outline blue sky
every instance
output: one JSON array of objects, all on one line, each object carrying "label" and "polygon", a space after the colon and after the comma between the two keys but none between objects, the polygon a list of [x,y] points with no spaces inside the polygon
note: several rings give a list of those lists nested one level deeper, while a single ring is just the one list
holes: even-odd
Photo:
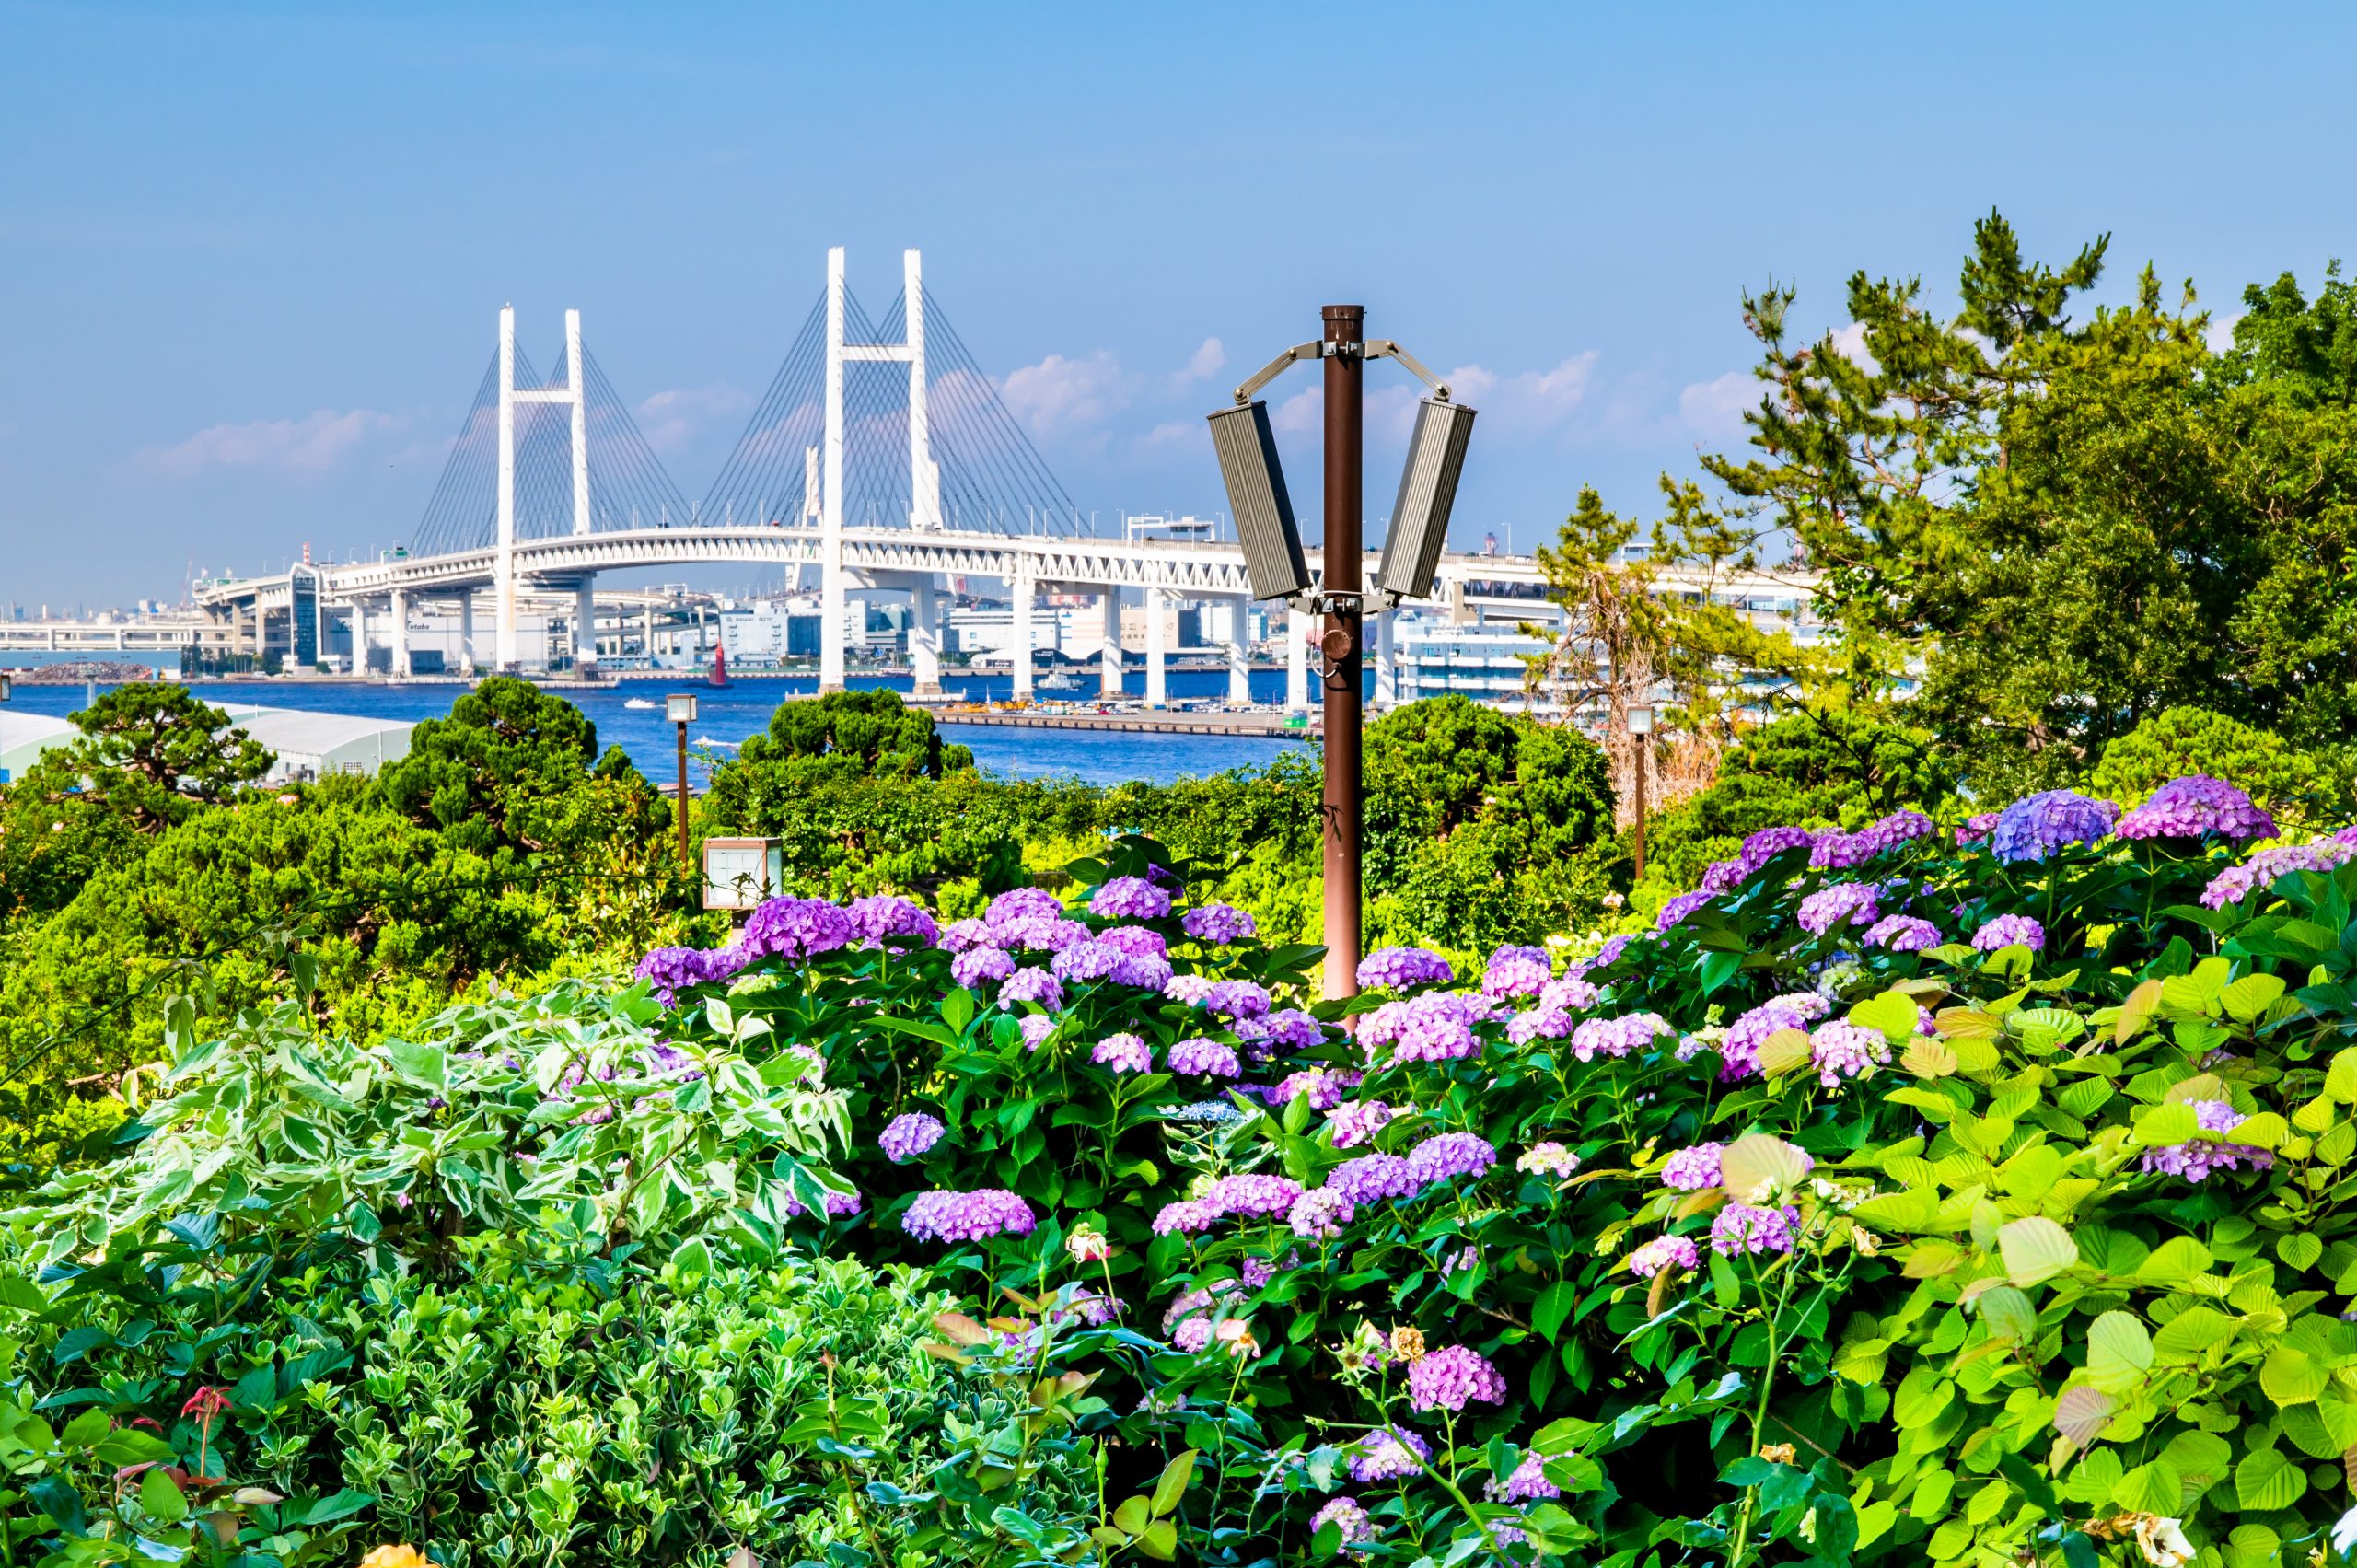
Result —
[{"label": "blue sky", "polygon": [[[2147,257],[2227,314],[2245,283],[2290,268],[2310,279],[2348,245],[2343,70],[2357,24],[2327,7],[1314,6],[693,7],[0,6],[0,605],[177,598],[186,567],[273,569],[306,540],[337,556],[409,540],[511,299],[530,357],[550,365],[568,305],[687,495],[701,496],[821,286],[826,246],[849,246],[853,285],[876,309],[897,289],[900,249],[924,249],[928,284],[1083,508],[1213,511],[1222,502],[1201,418],[1253,363],[1315,332],[1318,304],[1354,299],[1483,410],[1457,519],[1460,543],[1492,528],[1527,549],[1591,482],[1624,507],[1648,508],[1655,475],[1736,440],[1750,355],[1736,301],[1772,276],[1799,284],[1803,321],[1833,326],[1851,271],[1921,274],[1945,299],[1974,217],[2000,206],[2049,258],[2111,230],[2116,296]],[[1315,514],[1315,448],[1292,436],[1296,503]],[[1307,428],[1310,375],[1276,389],[1281,423]],[[1368,506],[1388,505],[1397,447],[1374,444]],[[1379,368],[1378,430],[1398,424],[1407,383]]]}]

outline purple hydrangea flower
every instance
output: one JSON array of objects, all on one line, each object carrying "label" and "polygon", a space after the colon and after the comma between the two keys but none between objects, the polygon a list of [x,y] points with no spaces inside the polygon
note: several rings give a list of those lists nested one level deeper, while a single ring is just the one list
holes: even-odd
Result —
[{"label": "purple hydrangea flower", "polygon": [[1297,1251],[1290,1249],[1281,1264],[1272,1264],[1269,1260],[1255,1256],[1247,1257],[1238,1264],[1238,1279],[1246,1289],[1260,1290],[1272,1280],[1280,1269],[1290,1270],[1300,1266],[1300,1257]]},{"label": "purple hydrangea flower", "polygon": [[1991,834],[1991,849],[1999,859],[2010,862],[2042,861],[2071,843],[2096,843],[2112,833],[2119,808],[2111,802],[2095,800],[2069,790],[2051,790],[2023,798],[2000,812]]},{"label": "purple hydrangea flower", "polygon": [[953,953],[962,953],[992,944],[991,930],[986,921],[980,918],[966,918],[952,923],[941,931],[937,945]]},{"label": "purple hydrangea flower", "polygon": [[1666,1020],[1649,1011],[1615,1018],[1590,1018],[1580,1023],[1571,1035],[1571,1053],[1583,1062],[1593,1061],[1596,1055],[1622,1057],[1649,1048],[1659,1035],[1675,1032]]},{"label": "purple hydrangea flower", "polygon": [[1732,1202],[1720,1208],[1711,1228],[1710,1240],[1713,1251],[1730,1258],[1744,1254],[1789,1253],[1794,1249],[1794,1228],[1799,1218],[1797,1207],[1788,1206],[1781,1210]]},{"label": "purple hydrangea flower", "polygon": [[890,895],[876,895],[853,900],[848,911],[853,935],[866,944],[927,947],[936,943],[939,934],[935,920],[923,907],[907,899]]},{"label": "purple hydrangea flower", "polygon": [[1200,1005],[1209,996],[1215,981],[1209,977],[1198,974],[1176,974],[1164,989],[1166,998],[1190,1005]]},{"label": "purple hydrangea flower", "polygon": [[1361,988],[1399,990],[1423,984],[1446,984],[1454,979],[1454,971],[1446,960],[1437,954],[1417,947],[1394,947],[1377,949],[1361,958],[1356,978]]},{"label": "purple hydrangea flower", "polygon": [[1296,1008],[1273,1011],[1264,1021],[1268,1031],[1265,1037],[1272,1048],[1300,1051],[1315,1049],[1324,1044],[1328,1037],[1326,1028],[1308,1013]]},{"label": "purple hydrangea flower", "polygon": [[[2264,1147],[2238,1143],[2226,1136],[2223,1141],[2198,1139],[2181,1144],[2152,1150],[2142,1156],[2142,1167],[2144,1171],[2173,1175],[2198,1185],[2213,1172],[2244,1169],[2260,1170],[2272,1168],[2273,1152]],[[2225,1101],[2190,1100],[2199,1127],[2205,1132],[2228,1135],[2247,1119]]]},{"label": "purple hydrangea flower", "polygon": [[1151,955],[1125,955],[1109,977],[1114,984],[1154,992],[1162,992],[1173,979],[1173,967],[1167,958]]},{"label": "purple hydrangea flower", "polygon": [[1132,961],[1131,956],[1110,944],[1097,940],[1082,940],[1056,952],[1051,963],[1051,972],[1060,981],[1081,982],[1109,979]]},{"label": "purple hydrangea flower", "polygon": [[1542,1008],[1577,1012],[1595,1005],[1600,997],[1596,986],[1579,974],[1567,974],[1548,982],[1538,993],[1538,1005]]},{"label": "purple hydrangea flower", "polygon": [[1688,916],[1710,901],[1713,895],[1706,890],[1694,890],[1672,898],[1657,912],[1655,923],[1656,932],[1666,932],[1680,923]]},{"label": "purple hydrangea flower", "polygon": [[979,947],[958,954],[952,960],[951,978],[957,985],[974,990],[983,984],[1005,980],[1014,974],[1017,966],[1012,955],[997,947]]},{"label": "purple hydrangea flower", "polygon": [[1640,1277],[1651,1278],[1670,1266],[1690,1272],[1699,1270],[1701,1263],[1699,1252],[1693,1242],[1687,1237],[1665,1235],[1644,1244],[1634,1250],[1627,1260],[1627,1266]]},{"label": "purple hydrangea flower", "polygon": [[1329,1524],[1337,1529],[1339,1546],[1345,1550],[1375,1539],[1377,1530],[1369,1514],[1354,1498],[1346,1495],[1332,1498],[1312,1515],[1309,1525],[1313,1538]]},{"label": "purple hydrangea flower", "polygon": [[1478,1055],[1481,1046],[1470,1025],[1490,1016],[1487,1002],[1476,996],[1455,993],[1429,992],[1412,997],[1386,1003],[1361,1017],[1358,1040],[1367,1049],[1392,1044],[1398,1061],[1444,1061]]},{"label": "purple hydrangea flower", "polygon": [[843,910],[822,899],[777,898],[763,902],[749,914],[738,945],[750,957],[803,959],[848,946],[853,935],[851,921]]},{"label": "purple hydrangea flower", "polygon": [[1567,972],[1573,976],[1584,976],[1586,972],[1608,967],[1618,961],[1631,943],[1635,939],[1635,934],[1624,933],[1608,939],[1596,953],[1584,959],[1575,960],[1567,966]]},{"label": "purple hydrangea flower", "polygon": [[1970,946],[1977,951],[1992,952],[2008,946],[2024,945],[2035,951],[2042,950],[2047,937],[2044,929],[2038,920],[2020,914],[2000,915],[1983,924],[1973,935]]},{"label": "purple hydrangea flower", "polygon": [[1311,1109],[1321,1112],[1330,1112],[1341,1105],[1347,1093],[1363,1082],[1363,1074],[1349,1070],[1318,1067],[1291,1074],[1278,1085],[1271,1103],[1281,1107],[1290,1103],[1295,1095],[1306,1093]]},{"label": "purple hydrangea flower", "polygon": [[1700,888],[1701,891],[1714,895],[1736,891],[1749,875],[1741,860],[1728,860],[1711,863],[1706,868]]},{"label": "purple hydrangea flower", "polygon": [[1215,982],[1204,998],[1204,1005],[1209,1012],[1237,1019],[1254,1019],[1264,1017],[1270,1012],[1270,998],[1266,990],[1255,982],[1246,980],[1224,980]]},{"label": "purple hydrangea flower", "polygon": [[1187,935],[1213,946],[1230,945],[1257,934],[1256,923],[1250,914],[1224,902],[1214,902],[1199,906],[1187,912],[1181,918],[1181,929]]},{"label": "purple hydrangea flower", "polygon": [[1551,961],[1543,947],[1502,946],[1490,954],[1481,983],[1482,993],[1492,998],[1538,995],[1552,980]]},{"label": "purple hydrangea flower", "polygon": [[2234,842],[2273,837],[2279,830],[2270,814],[2257,807],[2244,791],[2210,775],[2193,774],[2177,777],[2162,785],[2151,797],[2121,819],[2115,831],[2124,839],[2196,838],[2212,834]]},{"label": "purple hydrangea flower", "polygon": [[1943,939],[1939,930],[1928,921],[1901,914],[1891,914],[1878,921],[1864,934],[1864,940],[1868,946],[1877,946],[1897,953],[1926,951],[1940,946]]},{"label": "purple hydrangea flower", "polygon": [[1163,1206],[1151,1223],[1151,1228],[1156,1235],[1178,1234],[1195,1235],[1209,1231],[1223,1217],[1224,1210],[1218,1202],[1207,1197],[1174,1202]]},{"label": "purple hydrangea flower", "polygon": [[1290,1207],[1287,1217],[1289,1226],[1295,1235],[1306,1239],[1320,1240],[1334,1239],[1354,1219],[1355,1207],[1344,1194],[1329,1186],[1304,1191]]},{"label": "purple hydrangea flower", "polygon": [[1344,1102],[1334,1109],[1329,1118],[1333,1146],[1339,1149],[1355,1146],[1371,1141],[1377,1131],[1396,1114],[1391,1107],[1380,1100]]},{"label": "purple hydrangea flower", "polygon": [[894,1117],[886,1126],[878,1139],[878,1147],[896,1164],[903,1164],[926,1153],[946,1135],[946,1124],[935,1116],[922,1112],[906,1112]]},{"label": "purple hydrangea flower", "polygon": [[1889,1063],[1890,1052],[1887,1040],[1882,1031],[1840,1021],[1820,1026],[1811,1036],[1812,1060],[1823,1086],[1829,1089],[1840,1086],[1841,1079],[1871,1075],[1875,1068]]},{"label": "purple hydrangea flower", "polygon": [[999,995],[999,1005],[1008,1008],[1020,1002],[1035,1002],[1051,1011],[1062,1008],[1063,999],[1061,985],[1048,970],[1035,967],[1017,970],[1003,982]]},{"label": "purple hydrangea flower", "polygon": [[1405,1157],[1374,1152],[1341,1163],[1329,1174],[1325,1185],[1356,1205],[1365,1206],[1408,1195],[1422,1185]]},{"label": "purple hydrangea flower", "polygon": [[1160,919],[1168,915],[1171,906],[1170,894],[1144,877],[1121,877],[1111,878],[1094,891],[1089,902],[1090,912],[1101,918],[1129,921]]},{"label": "purple hydrangea flower", "polygon": [[1132,1033],[1122,1032],[1108,1036],[1097,1043],[1091,1051],[1091,1061],[1115,1074],[1144,1073],[1152,1070],[1152,1051],[1143,1039]]},{"label": "purple hydrangea flower", "polygon": [[[857,1191],[828,1190],[822,1191],[822,1206],[824,1214],[830,1218],[843,1218],[859,1214],[864,1204]],[[784,1201],[789,1217],[798,1217],[808,1211],[802,1203],[789,1193]]]},{"label": "purple hydrangea flower", "polygon": [[1050,1014],[1036,1013],[1024,1016],[1019,1022],[1020,1034],[1028,1051],[1037,1051],[1054,1032],[1057,1026],[1057,1019]]},{"label": "purple hydrangea flower", "polygon": [[2295,872],[2326,872],[2357,856],[2357,847],[2338,834],[2302,844],[2274,846],[2253,854],[2243,864],[2224,871],[2210,882],[2198,900],[2205,907],[2215,910],[2240,901],[2253,892],[2272,888],[2279,878]]},{"label": "purple hydrangea flower", "polygon": [[1429,1353],[1411,1365],[1408,1378],[1410,1404],[1418,1411],[1447,1410],[1460,1412],[1470,1400],[1503,1404],[1507,1393],[1504,1378],[1485,1358],[1467,1346],[1452,1345]]},{"label": "purple hydrangea flower", "polygon": [[1186,1320],[1178,1325],[1173,1335],[1172,1342],[1177,1349],[1190,1354],[1199,1353],[1210,1344],[1213,1326],[1210,1318],[1198,1316]]},{"label": "purple hydrangea flower", "polygon": [[1570,1012],[1555,1007],[1541,1006],[1518,1013],[1508,1020],[1505,1032],[1509,1042],[1518,1045],[1527,1044],[1535,1039],[1565,1040],[1573,1036],[1577,1026]]},{"label": "purple hydrangea flower", "polygon": [[1813,868],[1849,868],[1876,857],[1902,843],[1931,835],[1935,830],[1931,819],[1919,812],[1903,809],[1882,818],[1869,827],[1854,833],[1829,832],[1821,836],[1813,849],[1810,863]]},{"label": "purple hydrangea flower", "polygon": [[934,1190],[916,1195],[900,1219],[902,1231],[914,1237],[951,1241],[979,1241],[1001,1235],[1030,1235],[1037,1221],[1024,1199],[1005,1190],[985,1189],[970,1191]]},{"label": "purple hydrangea flower", "polygon": [[1495,1148],[1484,1139],[1469,1132],[1444,1132],[1426,1138],[1411,1148],[1407,1157],[1408,1174],[1415,1189],[1454,1177],[1479,1177],[1493,1166],[1498,1158]]},{"label": "purple hydrangea flower", "polygon": [[1008,890],[994,897],[987,908],[984,918],[991,925],[1002,925],[1031,919],[1056,919],[1065,916],[1064,905],[1055,894],[1037,887],[1025,887]]},{"label": "purple hydrangea flower", "polygon": [[706,954],[699,948],[679,947],[652,948],[640,961],[633,971],[635,978],[651,981],[651,993],[666,1007],[675,1005],[678,992],[714,978],[709,971]]},{"label": "purple hydrangea flower", "polygon": [[1803,993],[1776,998],[1738,1016],[1727,1029],[1719,1048],[1722,1059],[1721,1079],[1733,1081],[1758,1075],[1760,1071],[1759,1049],[1770,1035],[1786,1028],[1806,1031],[1811,1022],[1828,1009],[1821,998]]},{"label": "purple hydrangea flower", "polygon": [[1493,1476],[1485,1484],[1485,1493],[1491,1501],[1511,1504],[1561,1497],[1561,1489],[1545,1478],[1542,1457],[1534,1453],[1526,1456],[1503,1482]]},{"label": "purple hydrangea flower", "polygon": [[1429,1444],[1414,1432],[1402,1427],[1386,1427],[1371,1431],[1347,1448],[1349,1469],[1355,1482],[1366,1484],[1419,1474],[1432,1452]]},{"label": "purple hydrangea flower", "polygon": [[1659,1179],[1665,1187],[1682,1191],[1701,1191],[1720,1186],[1723,1180],[1722,1167],[1723,1144],[1708,1142],[1674,1152],[1664,1164]]},{"label": "purple hydrangea flower", "polygon": [[1955,840],[1959,848],[1989,837],[2000,818],[2000,813],[1987,812],[1973,815],[1956,830]]},{"label": "purple hydrangea flower", "polygon": [[1780,854],[1790,849],[1814,846],[1817,834],[1809,830],[1794,826],[1769,828],[1749,835],[1741,844],[1739,863],[1747,878],[1757,872]]},{"label": "purple hydrangea flower", "polygon": [[1260,1217],[1285,1214],[1302,1194],[1302,1187],[1289,1179],[1268,1173],[1243,1173],[1219,1178],[1203,1194],[1205,1199],[1217,1204],[1224,1214],[1243,1217]]},{"label": "purple hydrangea flower", "polygon": [[1061,917],[1028,916],[1015,921],[992,923],[990,930],[993,941],[1004,948],[1054,953],[1090,938],[1089,929],[1078,922]]},{"label": "purple hydrangea flower", "polygon": [[1879,919],[1876,887],[1869,883],[1844,883],[1827,887],[1801,900],[1795,921],[1805,931],[1820,936],[1839,924],[1871,925]]},{"label": "purple hydrangea flower", "polygon": [[1208,1076],[1232,1079],[1240,1076],[1240,1063],[1233,1047],[1202,1037],[1191,1037],[1178,1041],[1168,1049],[1169,1071],[1183,1075]]},{"label": "purple hydrangea flower", "polygon": [[1110,927],[1097,934],[1097,940],[1109,944],[1133,958],[1167,958],[1167,946],[1164,936],[1148,927],[1134,925],[1119,925]]}]

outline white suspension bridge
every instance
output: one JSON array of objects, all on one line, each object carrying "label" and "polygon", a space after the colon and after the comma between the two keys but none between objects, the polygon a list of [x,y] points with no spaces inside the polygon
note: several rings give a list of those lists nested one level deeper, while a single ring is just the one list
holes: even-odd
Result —
[{"label": "white suspension bridge", "polygon": [[[517,348],[513,307],[500,310],[497,348],[412,547],[379,562],[293,566],[279,575],[215,582],[198,589],[197,604],[254,651],[281,645],[301,664],[318,653],[324,617],[342,609],[366,668],[369,621],[381,617],[395,678],[410,675],[412,615],[428,607],[457,610],[463,665],[523,670],[518,607],[523,596],[572,598],[575,668],[594,668],[598,656],[596,583],[600,574],[721,562],[817,571],[820,583],[819,687],[844,683],[849,603],[866,596],[909,598],[908,661],[918,695],[940,692],[944,586],[975,577],[1004,582],[1012,606],[1011,651],[1016,695],[1032,695],[1035,619],[1043,595],[1093,595],[1103,607],[1102,691],[1122,693],[1121,608],[1125,593],[1144,598],[1147,703],[1164,703],[1167,606],[1206,600],[1226,607],[1225,644],[1231,701],[1248,702],[1248,586],[1241,546],[1215,540],[1095,537],[923,285],[920,252],[904,252],[902,291],[878,324],[866,318],[847,285],[843,250],[829,250],[826,288],[704,502],[687,504],[583,344],[580,312],[569,309],[557,375],[541,382]],[[1445,553],[1439,590],[1454,615],[1528,614],[1544,580],[1534,557]],[[1312,618],[1294,609],[1286,630],[1288,707],[1306,706]],[[1374,617],[1378,689],[1392,667],[1392,615]],[[491,597],[491,657],[481,658],[474,626],[478,594]],[[1791,596],[1791,586],[1762,581],[1717,590]]]}]

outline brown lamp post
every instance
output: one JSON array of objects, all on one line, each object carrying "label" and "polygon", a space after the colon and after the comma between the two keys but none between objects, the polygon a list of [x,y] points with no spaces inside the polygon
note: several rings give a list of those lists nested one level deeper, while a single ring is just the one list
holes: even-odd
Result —
[{"label": "brown lamp post", "polygon": [[698,699],[693,693],[677,693],[667,696],[667,716],[677,726],[677,807],[679,853],[683,866],[691,866],[689,819],[690,800],[688,778],[688,726],[697,717]]},{"label": "brown lamp post", "polygon": [[1644,838],[1647,806],[1646,799],[1647,757],[1654,715],[1650,704],[1635,704],[1626,709],[1626,728],[1632,740],[1631,753],[1634,780],[1633,880],[1642,880],[1644,869]]}]

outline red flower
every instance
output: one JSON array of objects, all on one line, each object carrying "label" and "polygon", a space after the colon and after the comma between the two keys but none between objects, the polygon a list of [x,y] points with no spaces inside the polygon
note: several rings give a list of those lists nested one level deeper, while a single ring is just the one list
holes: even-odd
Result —
[{"label": "red flower", "polygon": [[183,1417],[193,1416],[208,1426],[216,1416],[229,1408],[229,1400],[222,1391],[213,1386],[202,1386],[184,1403],[180,1412]]}]

